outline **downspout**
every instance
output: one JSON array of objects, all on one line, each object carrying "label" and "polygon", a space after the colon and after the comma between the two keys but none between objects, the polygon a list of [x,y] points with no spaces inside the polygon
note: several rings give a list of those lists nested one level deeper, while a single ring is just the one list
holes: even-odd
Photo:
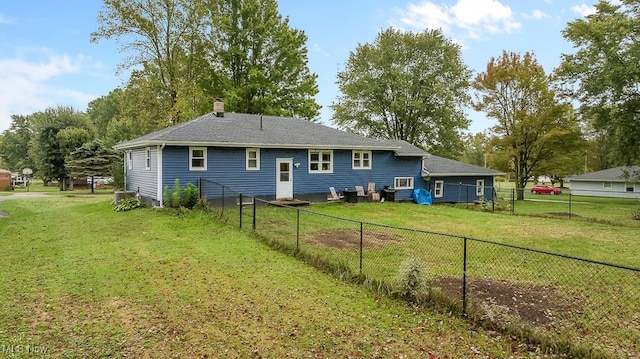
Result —
[{"label": "downspout", "polygon": [[127,182],[128,172],[127,155],[127,151],[124,151],[123,154],[123,163],[124,183],[124,187],[123,189],[126,194],[127,191]]},{"label": "downspout", "polygon": [[162,179],[163,169],[162,165],[163,161],[162,158],[163,148],[164,150],[166,143],[161,143],[163,144],[158,146],[157,155],[157,197],[159,201],[159,205],[162,209],[163,207],[163,196]]}]

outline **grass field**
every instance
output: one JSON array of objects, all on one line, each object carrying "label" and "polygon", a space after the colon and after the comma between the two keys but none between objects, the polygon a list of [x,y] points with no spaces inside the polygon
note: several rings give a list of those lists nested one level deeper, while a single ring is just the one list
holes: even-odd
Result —
[{"label": "grass field", "polygon": [[[429,287],[441,289],[455,298],[461,299],[460,279],[463,271],[463,236],[636,268],[640,250],[637,225],[630,218],[627,222],[599,221],[562,217],[543,217],[477,211],[457,206],[419,206],[409,203],[313,204],[311,211],[324,214],[318,215],[306,210],[297,211],[273,207],[262,207],[257,211],[256,230],[261,236],[280,242],[288,248],[296,247],[308,258],[316,258],[345,267],[352,273],[362,273],[368,278],[396,287],[401,283],[403,268],[409,261],[422,264]],[[640,294],[640,272],[507,247],[471,239],[468,243],[467,275],[471,285],[468,292],[477,305],[484,308],[483,316],[495,317],[507,326],[531,324],[540,334],[602,350],[616,357],[637,357],[640,351],[640,307],[637,299]],[[628,210],[616,201],[600,201],[600,210],[613,216]],[[538,214],[548,211],[548,202],[531,202]]]},{"label": "grass field", "polygon": [[462,358],[539,358],[550,357],[497,332],[483,330],[453,315],[433,313],[420,307],[393,300],[341,282],[283,254],[274,251],[205,212],[187,212],[177,215],[175,211],[145,209],[122,213],[111,211],[111,195],[74,194],[41,199],[9,200],[0,203],[0,209],[12,216],[0,219],[0,287],[0,334],[3,356],[14,358],[41,357],[70,358],[131,357],[220,358],[247,357],[264,358],[301,357]]}]

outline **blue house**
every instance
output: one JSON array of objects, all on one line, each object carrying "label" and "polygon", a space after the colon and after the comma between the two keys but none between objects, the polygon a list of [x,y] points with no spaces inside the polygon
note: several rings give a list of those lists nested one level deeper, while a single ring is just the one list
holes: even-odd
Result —
[{"label": "blue house", "polygon": [[494,186],[495,176],[504,176],[505,173],[486,168],[460,162],[433,155],[427,155],[424,160],[423,165],[423,179],[427,184],[427,188],[432,196],[433,202],[459,203],[461,202],[468,203],[476,201],[482,198],[492,200]]},{"label": "blue house", "polygon": [[[414,188],[427,188],[431,185],[423,178],[423,162],[430,154],[406,142],[371,139],[301,119],[250,114],[228,113],[218,111],[118,144],[114,148],[125,151],[125,166],[126,190],[136,192],[149,202],[162,206],[164,185],[172,187],[175,179],[179,179],[181,184],[196,183],[201,179],[222,184],[244,194],[267,199],[292,199],[326,201],[330,186],[339,191],[374,182],[377,190],[387,187],[395,189],[395,200],[411,200]],[[203,187],[202,196],[209,197]]]}]

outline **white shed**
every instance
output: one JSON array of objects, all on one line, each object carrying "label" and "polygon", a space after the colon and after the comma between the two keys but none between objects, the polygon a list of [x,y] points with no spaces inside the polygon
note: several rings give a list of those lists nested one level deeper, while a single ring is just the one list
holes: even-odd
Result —
[{"label": "white shed", "polygon": [[585,174],[569,176],[564,180],[569,182],[572,195],[608,197],[627,198],[640,198],[640,166],[623,166]]}]

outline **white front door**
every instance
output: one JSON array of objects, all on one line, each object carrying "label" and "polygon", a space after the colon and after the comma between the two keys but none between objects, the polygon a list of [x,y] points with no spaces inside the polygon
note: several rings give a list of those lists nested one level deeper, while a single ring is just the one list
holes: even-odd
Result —
[{"label": "white front door", "polygon": [[293,159],[289,158],[277,158],[276,161],[276,199],[293,199]]}]

